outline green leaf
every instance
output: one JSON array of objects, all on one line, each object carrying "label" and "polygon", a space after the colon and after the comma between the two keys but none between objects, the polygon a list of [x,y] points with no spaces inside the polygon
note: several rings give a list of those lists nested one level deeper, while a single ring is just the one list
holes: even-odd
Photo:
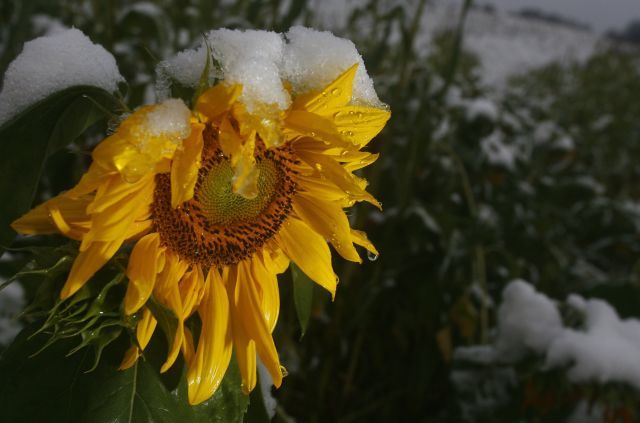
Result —
[{"label": "green leaf", "polygon": [[0,245],[8,246],[12,241],[16,233],[9,227],[10,223],[23,214],[31,207],[45,162],[48,156],[72,142],[90,126],[106,116],[108,112],[115,109],[117,105],[116,99],[106,91],[95,87],[77,86],[58,92],[35,104],[0,127],[0,200],[4,205],[3,212],[0,216]]},{"label": "green leaf", "polygon": [[[208,423],[242,423],[249,404],[249,397],[243,394],[241,388],[241,378],[235,355],[231,360],[223,381],[212,397],[203,403],[190,407],[191,415],[189,422]],[[173,395],[179,403],[188,404],[188,395],[186,377],[183,376],[182,380],[177,389],[173,391]]]},{"label": "green leaf", "polygon": [[24,330],[0,358],[0,404],[3,420],[17,423],[38,421],[55,422],[121,422],[126,423],[143,422],[168,423],[179,422],[183,423],[242,422],[248,405],[248,397],[241,392],[240,376],[236,361],[232,360],[220,387],[210,399],[196,406],[189,405],[187,398],[186,370],[182,372],[181,382],[174,391],[168,390],[153,363],[159,361],[146,356],[152,351],[145,351],[146,361],[140,358],[136,365],[125,371],[116,370],[126,347],[122,342],[114,342],[106,348],[101,361],[94,371],[88,372],[92,364],[92,355],[88,350],[66,357],[69,350],[78,342],[74,339],[64,340],[54,343],[37,355],[32,356],[48,339],[46,335],[38,335],[28,339],[35,329]]},{"label": "green leaf", "polygon": [[292,262],[290,266],[293,283],[294,302],[297,315],[301,328],[301,338],[305,334],[308,324],[310,316],[312,304],[314,282]]}]

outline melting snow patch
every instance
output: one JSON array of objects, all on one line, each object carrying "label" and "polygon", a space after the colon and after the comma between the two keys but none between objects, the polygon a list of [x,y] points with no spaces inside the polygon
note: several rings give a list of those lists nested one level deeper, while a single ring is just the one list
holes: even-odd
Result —
[{"label": "melting snow patch", "polygon": [[98,87],[110,92],[116,91],[118,83],[124,80],[118,70],[114,57],[100,45],[95,44],[78,29],[69,29],[52,35],[37,38],[25,44],[22,52],[9,66],[4,76],[3,86],[0,92],[0,125],[35,103],[54,93],[73,86],[86,85]]}]

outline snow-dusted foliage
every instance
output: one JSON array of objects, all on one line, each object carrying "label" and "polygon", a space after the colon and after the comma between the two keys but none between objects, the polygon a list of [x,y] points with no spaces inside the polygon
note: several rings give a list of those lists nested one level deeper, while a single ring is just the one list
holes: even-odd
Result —
[{"label": "snow-dusted foliage", "polygon": [[98,87],[111,92],[116,91],[118,82],[123,81],[113,56],[101,46],[94,43],[78,29],[63,30],[56,28],[51,35],[41,37],[25,43],[22,53],[10,64],[5,73],[0,96],[0,125],[28,107],[51,94],[72,86],[85,85]]},{"label": "snow-dusted foliage", "polygon": [[547,369],[558,368],[567,368],[568,379],[574,382],[623,382],[640,390],[640,320],[632,318],[628,319],[621,319],[613,308],[605,301],[598,299],[585,299],[578,295],[572,294],[567,301],[568,306],[581,315],[584,324],[576,328],[564,326],[556,303],[545,295],[537,291],[529,284],[521,280],[517,280],[510,283],[503,291],[503,301],[499,308],[496,347],[498,355],[503,359],[514,360],[527,353],[533,353],[544,357],[544,365]]}]

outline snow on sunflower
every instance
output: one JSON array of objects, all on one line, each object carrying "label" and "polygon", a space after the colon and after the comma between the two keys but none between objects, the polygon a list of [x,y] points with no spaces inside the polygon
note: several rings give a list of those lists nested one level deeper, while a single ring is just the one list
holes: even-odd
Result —
[{"label": "snow on sunflower", "polygon": [[[380,206],[365,189],[367,182],[352,173],[376,160],[378,155],[360,151],[382,129],[391,114],[385,108],[351,105],[352,88],[358,65],[354,64],[323,89],[295,95],[289,107],[270,119],[250,114],[239,98],[244,87],[223,81],[203,92],[191,112],[181,100],[171,99],[159,104],[139,108],[122,122],[117,131],[99,144],[92,153],[93,163],[75,187],[41,204],[11,225],[21,234],[60,233],[80,242],[79,252],[60,295],[62,300],[72,296],[125,244],[133,244],[126,272],[128,283],[122,311],[127,317],[137,313],[136,341],[126,353],[120,368],[131,367],[142,353],[158,324],[147,303],[153,299],[171,310],[179,320],[161,372],[171,368],[181,351],[188,366],[188,395],[192,405],[208,399],[219,386],[235,350],[245,393],[256,385],[256,354],[260,357],[277,387],[284,377],[272,335],[279,314],[278,276],[293,260],[306,275],[334,295],[337,281],[332,268],[329,244],[346,260],[361,262],[355,243],[378,255],[364,233],[351,228],[343,209],[361,200]],[[201,319],[201,331],[197,339],[183,323],[195,313]]]}]

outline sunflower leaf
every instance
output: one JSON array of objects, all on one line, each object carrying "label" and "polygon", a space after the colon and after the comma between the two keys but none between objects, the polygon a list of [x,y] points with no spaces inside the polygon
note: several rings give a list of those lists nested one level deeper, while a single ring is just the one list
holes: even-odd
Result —
[{"label": "sunflower leaf", "polygon": [[4,213],[0,214],[0,246],[7,246],[13,241],[15,233],[8,225],[31,207],[47,157],[72,142],[92,125],[116,108],[117,100],[109,93],[99,88],[86,86],[76,86],[58,92],[35,104],[0,126],[0,200],[4,205]]},{"label": "sunflower leaf", "polygon": [[293,283],[294,302],[297,315],[301,328],[301,338],[305,334],[308,324],[311,312],[313,295],[314,282],[292,262],[290,266]]},{"label": "sunflower leaf", "polygon": [[122,355],[122,343],[107,341],[101,359],[96,364],[89,349],[67,357],[67,353],[77,340],[73,339],[60,340],[33,356],[47,342],[48,336],[44,334],[32,336],[37,324],[21,333],[0,358],[0,404],[3,420],[17,423],[38,421],[57,422],[85,421],[98,422],[113,422],[200,423],[221,422],[242,423],[248,404],[248,397],[242,394],[240,386],[240,374],[236,363],[233,359],[220,387],[210,399],[196,406],[189,405],[187,397],[186,370],[182,375],[179,386],[171,392],[165,385],[153,360],[138,360],[135,365],[124,371],[116,370]]},{"label": "sunflower leaf", "polygon": [[[227,370],[221,384],[212,397],[198,405],[190,406],[190,410],[192,414],[190,422],[207,423],[242,423],[249,404],[249,397],[243,394],[241,388],[241,378],[239,369],[235,357],[232,357]],[[184,404],[188,404],[188,391],[185,371],[177,388],[172,393],[179,403]]]}]

